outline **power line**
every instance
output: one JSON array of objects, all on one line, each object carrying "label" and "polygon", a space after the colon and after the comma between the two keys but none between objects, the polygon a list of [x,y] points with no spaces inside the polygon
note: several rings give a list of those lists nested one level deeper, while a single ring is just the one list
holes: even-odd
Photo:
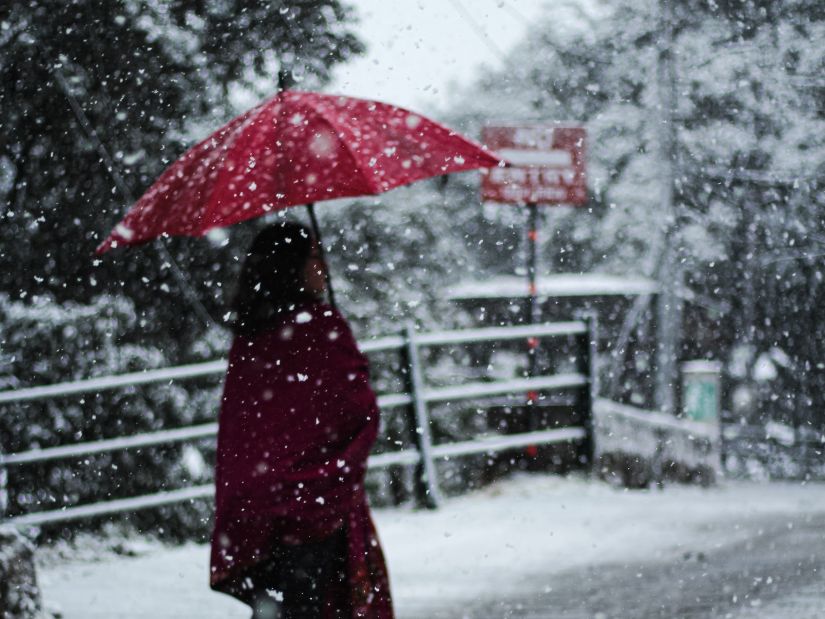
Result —
[{"label": "power line", "polygon": [[527,18],[524,14],[519,11],[512,5],[502,0],[498,5],[503,8],[521,22],[525,25],[529,27],[533,25],[533,22]]},{"label": "power line", "polygon": [[471,13],[463,6],[459,0],[449,0],[459,14],[468,24],[471,28],[490,50],[503,61],[506,65],[510,65],[510,60],[501,48],[496,45],[483,28],[475,19]]},{"label": "power line", "polygon": [[[512,61],[502,49],[496,45],[483,27],[478,23],[470,12],[461,4],[460,0],[449,0],[459,14],[468,24],[485,44],[506,66],[513,68]],[[590,57],[580,53],[562,49],[559,44],[552,42],[549,38],[545,38],[542,42],[552,47],[558,57],[563,61],[565,56],[576,59],[586,64],[593,64],[607,66],[611,65],[611,62],[601,59]],[[502,1],[499,5],[530,29],[536,24],[509,4]]]}]

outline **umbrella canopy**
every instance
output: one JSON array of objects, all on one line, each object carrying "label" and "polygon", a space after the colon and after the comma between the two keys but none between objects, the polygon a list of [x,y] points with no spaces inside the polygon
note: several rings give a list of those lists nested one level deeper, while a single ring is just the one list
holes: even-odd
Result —
[{"label": "umbrella canopy", "polygon": [[385,103],[333,95],[286,90],[236,118],[185,153],[164,172],[131,209],[97,250],[99,254],[117,246],[139,244],[161,236],[200,236],[213,228],[226,226],[295,205],[343,197],[378,194],[419,179],[477,168],[493,167],[503,163],[497,156],[457,133],[418,114]]}]

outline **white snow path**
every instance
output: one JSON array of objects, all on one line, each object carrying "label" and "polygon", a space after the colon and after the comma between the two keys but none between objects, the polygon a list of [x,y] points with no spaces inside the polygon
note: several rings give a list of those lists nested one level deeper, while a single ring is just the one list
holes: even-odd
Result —
[{"label": "white snow path", "polygon": [[[564,478],[547,475],[527,475],[502,481],[486,489],[450,500],[438,511],[375,510],[375,518],[389,564],[398,618],[427,616],[427,608],[450,608],[491,596],[535,593],[536,583],[545,578],[550,587],[553,574],[573,568],[622,561],[663,561],[681,558],[685,552],[705,551],[755,535],[766,517],[780,519],[825,512],[825,484],[814,484],[725,482],[711,489],[672,486],[660,491],[625,491],[579,477]],[[104,554],[99,561],[73,560],[41,566],[39,574],[47,606],[61,611],[65,619],[127,618],[150,617],[157,619],[187,617],[248,618],[247,608],[225,596],[211,592],[207,586],[208,549],[203,544],[172,548],[148,543],[135,558]]]}]

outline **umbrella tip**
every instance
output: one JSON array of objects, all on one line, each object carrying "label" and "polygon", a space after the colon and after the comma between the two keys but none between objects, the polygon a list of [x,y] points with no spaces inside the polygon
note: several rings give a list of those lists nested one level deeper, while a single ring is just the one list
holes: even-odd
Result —
[{"label": "umbrella tip", "polygon": [[283,91],[287,90],[292,87],[294,81],[291,70],[283,66],[278,72],[278,87],[279,91]]},{"label": "umbrella tip", "polygon": [[94,254],[99,256],[105,253],[113,247],[112,243],[111,238],[107,238],[96,247]]}]

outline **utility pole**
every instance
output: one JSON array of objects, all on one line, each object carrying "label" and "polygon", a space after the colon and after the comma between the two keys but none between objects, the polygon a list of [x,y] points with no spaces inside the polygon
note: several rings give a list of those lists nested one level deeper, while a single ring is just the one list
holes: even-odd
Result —
[{"label": "utility pole", "polygon": [[674,21],[673,0],[657,0],[659,29],[657,68],[658,122],[658,143],[659,179],[661,188],[660,205],[663,222],[663,246],[657,309],[658,344],[657,350],[655,403],[658,410],[672,414],[676,412],[675,386],[677,382],[677,360],[681,339],[681,270],[676,249],[673,245],[675,239],[676,213],[674,194],[676,175],[677,139],[674,112],[676,97],[675,71],[673,55]]}]

